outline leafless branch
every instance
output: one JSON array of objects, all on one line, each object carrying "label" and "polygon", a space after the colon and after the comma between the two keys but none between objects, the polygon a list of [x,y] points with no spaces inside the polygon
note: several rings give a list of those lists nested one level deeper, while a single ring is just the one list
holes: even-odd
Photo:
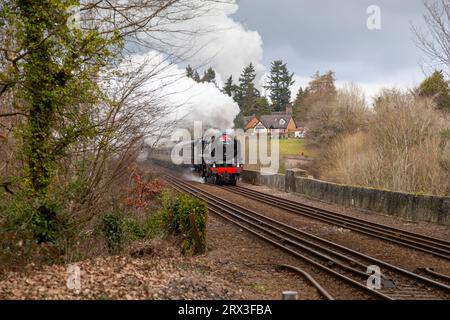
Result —
[{"label": "leafless branch", "polygon": [[412,26],[412,29],[416,37],[416,45],[431,59],[430,64],[433,68],[442,67],[448,74],[450,71],[450,2],[447,0],[425,0],[424,4],[426,11],[423,17],[427,27],[427,31],[421,30],[416,26]]}]

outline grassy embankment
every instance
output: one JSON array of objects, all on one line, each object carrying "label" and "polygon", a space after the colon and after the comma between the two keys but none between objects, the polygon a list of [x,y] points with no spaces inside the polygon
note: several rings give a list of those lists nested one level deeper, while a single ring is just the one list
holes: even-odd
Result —
[{"label": "grassy embankment", "polygon": [[[304,139],[288,138],[290,139],[279,139],[279,154],[280,158],[279,173],[285,173],[285,157],[302,156],[306,157],[310,157],[314,156],[314,152],[306,148],[306,143]],[[249,154],[249,145],[247,142],[245,145],[246,162],[245,160],[245,168],[249,170],[259,170],[261,166],[260,163],[256,164],[248,164]],[[268,139],[268,154],[271,154],[271,141],[269,136]]]}]

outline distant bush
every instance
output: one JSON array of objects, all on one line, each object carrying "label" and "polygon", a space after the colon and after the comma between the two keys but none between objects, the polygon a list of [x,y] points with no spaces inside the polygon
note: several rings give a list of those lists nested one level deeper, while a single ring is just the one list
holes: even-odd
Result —
[{"label": "distant bush", "polygon": [[124,239],[123,216],[119,213],[108,213],[103,216],[101,222],[101,231],[106,241],[107,246],[109,254],[116,254],[120,252],[122,248]]}]

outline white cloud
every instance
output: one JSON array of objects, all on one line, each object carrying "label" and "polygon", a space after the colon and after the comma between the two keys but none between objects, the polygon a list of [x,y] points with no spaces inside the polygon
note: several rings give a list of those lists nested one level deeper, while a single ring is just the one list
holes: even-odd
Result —
[{"label": "white cloud", "polygon": [[247,30],[240,24],[234,21],[230,16],[238,10],[238,4],[218,4],[216,8],[210,13],[195,20],[197,27],[203,30],[211,29],[212,31],[196,37],[195,42],[195,49],[202,49],[188,61],[196,65],[200,65],[211,59],[211,65],[220,75],[222,79],[226,79],[231,74],[235,80],[237,80],[243,68],[250,63],[254,63],[257,73],[257,83],[263,74],[265,68],[260,62],[263,54],[262,39],[258,32]]},{"label": "white cloud", "polygon": [[308,86],[309,82],[311,81],[311,77],[306,77],[295,74],[294,77],[294,83],[291,87],[291,99],[294,100],[300,87],[304,88]]},{"label": "white cloud", "polygon": [[156,37],[164,38],[164,42],[171,44],[166,49],[184,58],[185,62],[199,68],[208,67],[213,67],[222,81],[231,75],[237,80],[243,68],[250,63],[254,63],[257,73],[257,83],[264,72],[265,68],[261,63],[263,52],[262,39],[258,32],[248,30],[241,24],[233,20],[231,16],[239,9],[235,0],[228,0],[221,2],[203,2],[199,0],[193,0],[193,4],[198,4],[200,8],[198,16],[192,19],[182,20],[165,28],[175,30],[182,30],[184,31],[166,34],[162,33]]}]

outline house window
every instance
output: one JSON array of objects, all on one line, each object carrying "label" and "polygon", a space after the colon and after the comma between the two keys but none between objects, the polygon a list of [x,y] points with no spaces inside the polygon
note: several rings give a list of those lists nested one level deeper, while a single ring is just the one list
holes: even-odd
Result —
[{"label": "house window", "polygon": [[287,122],[283,119],[280,119],[279,122],[280,125],[283,125]]}]

